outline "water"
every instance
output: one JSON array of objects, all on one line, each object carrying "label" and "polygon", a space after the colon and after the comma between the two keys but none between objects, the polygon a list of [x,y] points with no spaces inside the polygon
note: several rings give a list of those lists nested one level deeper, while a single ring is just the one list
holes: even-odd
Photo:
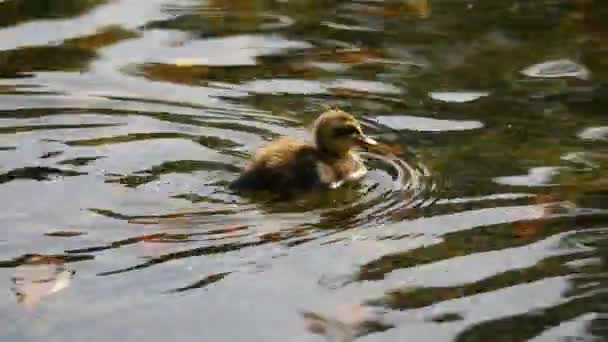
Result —
[{"label": "water", "polygon": [[[0,341],[140,341],[597,341],[607,339],[608,165],[607,95],[608,5],[600,1],[471,1],[449,0],[362,1],[262,1],[78,0],[44,1],[0,0],[0,258]],[[362,182],[280,203],[242,198],[226,190],[254,150],[275,136],[309,137],[310,123],[327,106],[337,106],[358,116],[369,135],[391,146],[398,155],[364,154],[371,171]]]}]

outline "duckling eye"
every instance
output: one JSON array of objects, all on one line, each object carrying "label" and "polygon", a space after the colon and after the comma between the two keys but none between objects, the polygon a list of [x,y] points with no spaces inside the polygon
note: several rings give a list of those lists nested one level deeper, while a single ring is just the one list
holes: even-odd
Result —
[{"label": "duckling eye", "polygon": [[342,137],[352,135],[358,133],[358,129],[356,127],[352,126],[346,126],[344,127],[339,127],[335,128],[333,132],[335,137]]}]

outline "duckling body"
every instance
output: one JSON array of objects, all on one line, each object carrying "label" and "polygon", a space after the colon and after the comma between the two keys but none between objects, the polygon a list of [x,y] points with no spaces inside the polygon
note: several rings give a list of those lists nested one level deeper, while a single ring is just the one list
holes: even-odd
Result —
[{"label": "duckling body", "polygon": [[286,137],[278,138],[266,146],[258,150],[250,164],[242,174],[229,186],[236,191],[259,191],[263,190],[275,193],[295,193],[320,188],[336,188],[346,181],[359,179],[366,174],[366,168],[353,148],[367,144],[375,144],[375,141],[364,135],[357,121],[348,113],[334,109],[324,113],[315,121],[315,144],[305,142]]}]

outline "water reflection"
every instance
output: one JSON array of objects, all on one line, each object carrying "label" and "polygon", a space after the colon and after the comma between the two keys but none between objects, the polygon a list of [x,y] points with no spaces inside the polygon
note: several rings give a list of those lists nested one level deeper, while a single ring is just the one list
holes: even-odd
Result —
[{"label": "water reflection", "polygon": [[64,268],[61,260],[50,259],[47,261],[43,261],[43,257],[30,257],[26,265],[22,265],[15,268],[15,274],[13,278],[14,285],[13,290],[19,303],[30,309],[45,297],[50,296],[63,290],[69,287],[74,272]]},{"label": "water reflection", "polygon": [[[605,112],[607,6],[599,1],[489,2],[410,0],[380,1],[166,1],[28,1],[0,0],[0,218],[5,229],[0,233],[0,281],[11,295],[0,300],[2,340],[22,341],[40,338],[56,342],[80,337],[101,341],[109,338],[162,340],[275,341],[358,340],[509,341],[605,338],[606,238],[608,191]],[[372,136],[391,147],[363,154],[371,171],[362,182],[278,203],[264,198],[241,198],[226,189],[258,146],[280,135],[309,139],[309,125],[326,106],[337,106],[356,115]]]},{"label": "water reflection", "polygon": [[0,26],[10,26],[33,20],[48,19],[52,19],[70,17],[81,15],[106,2],[105,0],[92,0],[82,1],[68,0],[32,2],[20,0],[6,0],[0,3]]}]

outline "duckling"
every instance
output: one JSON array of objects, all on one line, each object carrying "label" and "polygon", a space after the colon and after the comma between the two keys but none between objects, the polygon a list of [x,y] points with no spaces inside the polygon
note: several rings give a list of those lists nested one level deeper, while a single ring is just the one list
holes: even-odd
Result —
[{"label": "duckling", "polygon": [[319,115],[314,124],[314,144],[285,137],[279,138],[258,150],[250,164],[245,170],[235,181],[231,183],[230,188],[238,192],[257,191],[264,190],[274,193],[296,193],[317,188],[326,188],[335,189],[345,182],[359,179],[365,175],[367,171],[365,166],[355,150],[358,147],[364,147],[378,144],[375,140],[364,134],[358,121],[350,114],[338,109],[330,109]]}]

